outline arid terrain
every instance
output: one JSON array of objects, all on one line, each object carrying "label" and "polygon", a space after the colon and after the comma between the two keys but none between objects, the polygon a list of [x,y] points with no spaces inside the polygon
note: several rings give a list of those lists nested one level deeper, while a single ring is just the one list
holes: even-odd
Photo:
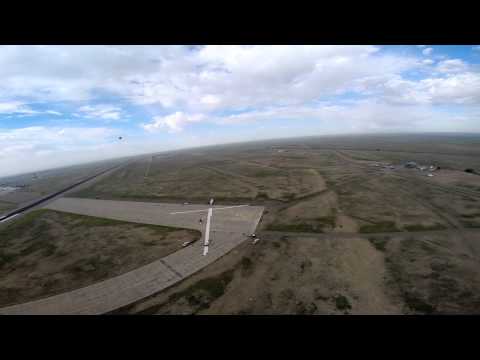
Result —
[{"label": "arid terrain", "polygon": [[0,230],[0,307],[16,303],[24,302],[64,292],[92,284],[124,273],[150,263],[182,248],[183,242],[199,240],[200,235],[198,231],[126,222],[47,210],[37,210],[10,224]]},{"label": "arid terrain", "polygon": [[[405,135],[318,137],[226,145],[147,155],[120,168],[92,185],[75,192],[70,196],[93,199],[204,204],[212,197],[217,205],[251,204],[266,207],[256,232],[260,240],[254,244],[250,239],[197,273],[159,293],[113,312],[121,314],[421,314],[480,313],[480,136],[439,134]],[[153,252],[136,240],[135,246],[116,257],[120,262],[126,256],[142,258],[142,263],[165,256],[161,251]],[[8,260],[4,261],[2,278],[13,287],[27,280],[31,269],[14,278],[5,270],[15,266]],[[104,228],[101,233],[87,226],[86,235],[114,238],[119,233],[116,226]],[[91,252],[93,257],[97,249],[94,245],[84,247],[82,255],[72,255],[71,263]],[[132,237],[149,236],[147,230],[129,228]],[[23,236],[18,246],[26,246],[32,234]],[[101,275],[88,281],[112,275],[116,270]],[[18,257],[19,264],[30,261],[28,257]],[[3,254],[10,249],[2,242]],[[42,281],[54,281],[54,277],[44,277]],[[64,238],[74,236],[61,230]],[[129,269],[139,264],[132,261]]]}]

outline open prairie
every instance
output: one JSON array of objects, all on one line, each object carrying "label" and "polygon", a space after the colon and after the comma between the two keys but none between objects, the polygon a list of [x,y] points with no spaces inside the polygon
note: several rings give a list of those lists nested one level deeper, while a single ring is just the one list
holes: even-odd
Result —
[{"label": "open prairie", "polygon": [[123,313],[174,314],[180,313],[241,314],[332,314],[336,313],[371,314],[480,313],[480,136],[438,134],[404,135],[325,136],[214,146],[141,156],[94,183],[69,195],[77,198],[181,204],[207,204],[210,198],[215,198],[215,205],[251,204],[265,207],[256,232],[259,242],[245,241],[225,255],[191,276],[160,292],[114,312]]},{"label": "open prairie", "polygon": [[[168,199],[179,201],[206,202],[210,196],[227,203],[246,202],[265,205],[265,211],[257,233],[263,240],[254,245],[247,243],[186,281],[129,308],[128,312],[166,313],[476,313],[480,311],[479,293],[480,217],[480,136],[454,136],[438,135],[393,135],[309,138],[214,147],[154,156],[120,171],[76,196],[142,199],[149,201]],[[410,160],[418,164],[414,169],[403,166]]]},{"label": "open prairie", "polygon": [[0,229],[0,307],[8,305],[30,301],[79,288],[125,273],[166,256],[182,248],[182,244],[187,241],[197,241],[200,237],[200,231],[135,223],[47,210],[37,210]]}]

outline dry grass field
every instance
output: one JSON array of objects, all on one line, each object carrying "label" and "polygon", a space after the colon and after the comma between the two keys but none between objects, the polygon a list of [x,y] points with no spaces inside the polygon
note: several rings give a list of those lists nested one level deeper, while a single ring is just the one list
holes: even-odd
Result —
[{"label": "dry grass field", "polygon": [[245,243],[212,265],[172,288],[116,312],[118,313],[161,314],[451,314],[480,312],[480,276],[478,270],[478,256],[474,255],[460,236],[453,233],[436,233],[415,235],[399,234],[340,237],[321,235],[287,235],[265,234],[257,244]]},{"label": "dry grass field", "polygon": [[[144,156],[90,186],[70,195],[74,197],[180,203],[187,202],[205,204],[213,196],[218,204],[257,204],[266,207],[257,231],[260,241],[254,245],[248,241],[214,263],[182,282],[115,313],[187,314],[277,314],[281,313],[324,314],[411,314],[480,313],[480,174],[480,135],[388,135],[303,138],[208,147]],[[404,168],[407,161],[414,161],[419,165],[440,167],[435,171]],[[467,168],[474,169],[478,174],[464,172]]]},{"label": "dry grass field", "polygon": [[[232,193],[229,202],[238,201],[237,184],[249,187],[255,195],[250,201],[264,204],[266,209],[258,230],[261,240],[258,244],[246,243],[214,264],[182,283],[119,312],[167,314],[177,313],[266,314],[291,313],[331,314],[335,313],[374,314],[480,313],[480,265],[480,232],[475,230],[480,224],[480,176],[464,172],[465,168],[480,169],[480,142],[478,138],[462,141],[433,136],[426,141],[423,137],[410,139],[394,137],[375,142],[375,137],[339,139],[307,139],[237,148],[229,152],[213,151],[190,157],[189,167],[215,169],[218,174],[231,175]],[[406,169],[402,164],[415,160],[418,164],[439,166],[431,178],[418,169]],[[177,198],[190,199],[187,189]],[[176,166],[181,165],[184,154],[176,158]],[[205,197],[216,195],[214,187]],[[303,174],[303,180],[297,180],[296,174]],[[392,164],[395,169],[385,168],[385,164]],[[289,195],[279,195],[282,189]]]},{"label": "dry grass field", "polygon": [[192,241],[200,239],[200,232],[196,231],[159,226],[138,224],[93,217],[63,213],[50,210],[36,210],[0,229],[0,306],[24,302],[68,291],[116,276],[150,263],[180,249],[184,241]]}]

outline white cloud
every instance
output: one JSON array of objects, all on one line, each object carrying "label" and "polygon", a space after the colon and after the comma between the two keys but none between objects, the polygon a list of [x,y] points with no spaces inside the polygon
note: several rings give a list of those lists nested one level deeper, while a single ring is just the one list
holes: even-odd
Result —
[{"label": "white cloud", "polygon": [[32,115],[37,113],[38,112],[33,110],[23,102],[15,101],[9,101],[7,102],[0,102],[0,114],[15,114]]},{"label": "white cloud", "polygon": [[59,112],[52,110],[45,110],[47,111],[39,110],[33,110],[27,103],[19,101],[0,101],[0,114],[8,114],[18,116],[20,117],[25,116],[29,116],[41,114],[46,114],[60,116],[63,114]]},{"label": "white cloud", "polygon": [[358,86],[366,91],[369,89],[369,95],[374,96],[388,103],[395,104],[413,105],[417,104],[430,105],[440,104],[444,105],[451,104],[480,104],[480,73],[474,72],[454,72],[453,70],[458,68],[460,64],[448,64],[448,63],[439,68],[445,71],[449,70],[445,77],[429,77],[418,80],[409,80],[405,79],[400,76],[389,76],[367,79],[358,83]]},{"label": "white cloud", "polygon": [[422,59],[422,64],[429,65],[433,64],[434,62],[433,60],[429,59],[424,59],[423,61]]},{"label": "white cloud", "polygon": [[[98,105],[90,105],[79,107],[78,111],[83,114],[83,116],[87,118],[109,120],[119,120],[122,115],[122,110],[120,107],[111,105],[103,104]],[[77,117],[82,115],[76,113],[72,114]]]},{"label": "white cloud", "polygon": [[142,124],[142,127],[146,130],[150,132],[158,131],[163,128],[167,128],[168,132],[178,132],[182,131],[185,124],[190,123],[199,122],[205,120],[205,116],[202,114],[186,114],[182,112],[178,112],[165,116],[154,116],[153,121],[147,124]]},{"label": "white cloud", "polygon": [[348,91],[352,82],[367,76],[373,76],[385,73],[397,73],[419,65],[416,59],[404,56],[382,54],[376,46],[205,46],[192,49],[180,46],[4,46],[0,50],[0,75],[2,82],[0,98],[7,96],[30,98],[45,101],[85,101],[91,99],[98,90],[118,95],[137,104],[157,104],[167,109],[182,108],[191,112],[268,105],[272,102],[298,104],[326,95],[333,95]]},{"label": "white cloud", "polygon": [[422,50],[422,53],[426,56],[432,55],[430,54],[433,52],[433,48],[429,47],[430,48],[424,48],[426,49]]},{"label": "white cloud", "polygon": [[439,62],[436,67],[436,71],[443,73],[454,73],[465,72],[468,70],[468,66],[463,60],[459,59],[451,59],[447,60],[444,60]]},{"label": "white cloud", "polygon": [[0,143],[2,144],[0,154],[0,176],[71,164],[81,161],[93,160],[105,155],[98,152],[98,147],[105,143],[114,142],[116,131],[106,128],[50,127],[38,126],[13,129],[0,129]]},{"label": "white cloud", "polygon": [[[324,134],[351,133],[402,131],[428,131],[434,127],[438,131],[479,131],[478,112],[470,111],[465,114],[445,113],[429,106],[409,105],[411,106],[388,104],[370,100],[365,100],[340,105],[327,103],[316,106],[289,106],[249,112],[213,119],[217,123],[227,125],[261,123],[266,124],[273,121],[292,124],[291,129],[286,132],[284,136]],[[278,134],[270,132],[270,136]]]},{"label": "white cloud", "polygon": [[44,112],[47,114],[55,115],[59,116],[63,115],[62,113],[57,111],[52,110],[48,110]]}]

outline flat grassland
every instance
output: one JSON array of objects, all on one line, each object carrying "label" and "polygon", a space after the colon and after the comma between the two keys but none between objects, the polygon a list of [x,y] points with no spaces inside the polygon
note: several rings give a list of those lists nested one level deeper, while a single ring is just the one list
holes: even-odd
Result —
[{"label": "flat grassland", "polygon": [[[206,204],[212,196],[218,204],[257,204],[266,209],[257,230],[260,240],[255,245],[248,241],[191,277],[154,296],[117,311],[121,313],[208,313],[227,314],[266,313],[343,314],[480,313],[480,175],[464,172],[469,167],[480,174],[480,135],[404,134],[395,135],[316,137],[259,142],[192,149],[144,156],[120,168],[107,177],[70,195],[75,197],[181,203],[186,202]],[[440,167],[435,171],[411,169],[402,166],[410,160],[422,165]]]},{"label": "flat grassland", "polygon": [[3,213],[13,209],[16,208],[16,204],[3,201],[0,201],[0,216]]},{"label": "flat grassland", "polygon": [[128,307],[118,310],[117,313],[145,314],[459,314],[475,314],[480,312],[480,275],[478,271],[478,257],[472,253],[467,242],[454,232],[449,233],[380,235],[341,237],[326,235],[284,235],[264,234],[258,243],[246,242],[213,264],[177,285]]},{"label": "flat grassland", "polygon": [[0,306],[4,306],[33,300],[68,291],[119,275],[150,263],[180,249],[184,241],[192,241],[200,239],[200,232],[191,230],[140,224],[58,212],[49,210],[36,210],[9,224],[0,230]]},{"label": "flat grassland", "polygon": [[[390,147],[383,151],[379,148],[384,142],[375,143],[370,137],[370,151],[366,151],[363,137],[358,137],[360,150],[343,150],[347,145],[354,146],[345,140],[344,148],[339,146],[342,139],[335,142],[336,147],[328,143],[329,139],[301,140],[279,143],[266,143],[209,149],[204,151],[188,151],[146,157],[118,170],[113,174],[90,187],[73,194],[72,196],[108,199],[153,201],[206,202],[212,196],[219,202],[266,204],[268,209],[262,225],[263,230],[322,233],[327,232],[358,232],[362,233],[434,230],[480,226],[480,176],[463,172],[464,167],[480,168],[480,143],[459,145],[445,144],[447,151],[459,150],[459,155],[446,155],[436,148],[425,155],[423,141],[403,144],[409,151],[394,151]],[[440,166],[433,177],[427,177],[425,172],[415,169],[405,169],[401,164],[413,159],[420,164]],[[374,164],[389,163],[396,165],[394,171]],[[394,136],[392,142],[400,141]]]},{"label": "flat grassland", "polygon": [[[480,169],[480,136],[406,135],[400,136],[380,136],[336,137],[309,138],[222,147],[153,157],[147,177],[132,168],[90,189],[84,196],[116,197],[115,189],[122,185],[130,189],[121,196],[143,197],[155,201],[156,197],[166,197],[180,201],[206,201],[212,196],[229,203],[258,203],[265,206],[264,215],[257,231],[261,239],[257,244],[245,243],[215,263],[183,282],[118,312],[161,314],[185,313],[190,314],[270,314],[287,313],[326,314],[361,313],[378,314],[480,313],[480,299],[480,225],[480,176],[464,172],[466,168]],[[404,168],[406,161],[441,167],[427,176],[428,171]]]}]

